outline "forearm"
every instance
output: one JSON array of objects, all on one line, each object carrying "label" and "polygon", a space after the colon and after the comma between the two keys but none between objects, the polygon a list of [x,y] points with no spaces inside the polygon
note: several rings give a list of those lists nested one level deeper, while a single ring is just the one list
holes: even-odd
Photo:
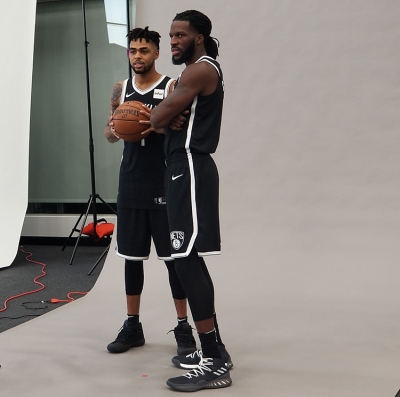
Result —
[{"label": "forearm", "polygon": [[109,125],[107,125],[104,130],[104,135],[108,142],[110,143],[114,143],[119,141],[120,139],[118,138],[112,133],[111,128]]},{"label": "forearm", "polygon": [[160,103],[156,108],[152,110],[150,117],[150,121],[151,125],[154,129],[158,130],[157,132],[162,130],[169,125],[170,122],[172,118],[171,117],[170,113],[169,113],[165,111],[160,111],[163,109],[158,109],[161,105]]},{"label": "forearm", "polygon": [[113,132],[111,128],[110,123],[112,123],[112,116],[116,108],[119,106],[122,89],[122,82],[119,82],[114,85],[111,95],[110,100],[110,107],[108,117],[108,122],[104,130],[104,135],[106,138],[108,142],[113,143],[118,142],[120,139]]},{"label": "forearm", "polygon": [[153,109],[151,113],[150,120],[152,127],[157,129],[164,128],[170,126],[171,122],[177,118],[181,113],[185,111],[186,106],[191,102],[192,98],[187,96],[187,91],[184,87],[184,84],[181,84],[158,105]]}]

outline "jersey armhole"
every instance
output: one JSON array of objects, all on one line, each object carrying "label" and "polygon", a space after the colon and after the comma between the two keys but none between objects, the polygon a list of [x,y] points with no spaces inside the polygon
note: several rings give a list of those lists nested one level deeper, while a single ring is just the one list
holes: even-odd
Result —
[{"label": "jersey armhole", "polygon": [[123,81],[122,90],[120,100],[120,104],[122,104],[125,100],[126,88],[128,79],[127,79]]},{"label": "jersey armhole", "polygon": [[164,98],[166,98],[170,92],[170,89],[171,85],[174,81],[174,79],[172,78],[167,82],[164,93]]}]

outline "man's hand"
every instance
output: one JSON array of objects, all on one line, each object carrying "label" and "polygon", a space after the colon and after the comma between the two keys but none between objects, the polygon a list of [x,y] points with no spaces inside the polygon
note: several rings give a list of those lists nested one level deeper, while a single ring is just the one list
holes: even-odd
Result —
[{"label": "man's hand", "polygon": [[114,128],[114,124],[112,120],[113,120],[112,115],[109,120],[109,125],[112,133],[116,138],[120,139],[120,138],[117,134],[117,133]]},{"label": "man's hand", "polygon": [[140,113],[145,115],[148,119],[149,120],[140,120],[139,123],[149,125],[149,128],[141,133],[142,135],[147,136],[150,132],[154,131],[157,133],[164,133],[163,129],[156,129],[152,127],[151,126],[150,120],[151,110],[150,108],[143,104],[142,103],[143,110],[140,111]]},{"label": "man's hand", "polygon": [[172,130],[177,131],[178,131],[182,130],[182,126],[186,120],[185,114],[186,116],[189,112],[187,109],[180,114],[178,115],[170,122],[169,126]]},{"label": "man's hand", "polygon": [[117,134],[114,128],[114,125],[112,119],[112,115],[111,117],[110,115],[108,124],[105,129],[104,134],[109,142],[112,143],[114,143],[120,140],[120,138]]}]

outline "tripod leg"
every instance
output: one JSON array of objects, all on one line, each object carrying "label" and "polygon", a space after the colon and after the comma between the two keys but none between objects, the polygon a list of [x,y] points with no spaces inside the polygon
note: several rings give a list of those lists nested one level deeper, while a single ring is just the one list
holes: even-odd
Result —
[{"label": "tripod leg", "polygon": [[116,214],[116,211],[107,203],[98,195],[97,196],[97,197],[100,201],[106,205],[107,205],[108,208],[115,214]]},{"label": "tripod leg", "polygon": [[79,217],[77,221],[72,229],[70,234],[66,240],[64,245],[62,249],[62,251],[64,251],[66,247],[69,240],[74,232],[79,231],[79,229],[77,229],[77,225],[78,225],[82,217],[86,210],[86,215],[88,212],[89,207],[90,209],[90,204],[92,199],[90,196],[89,199],[87,202],[85,207]]},{"label": "tripod leg", "polygon": [[90,207],[91,202],[92,204],[93,196],[90,196],[90,198],[88,202],[87,209],[83,220],[82,225],[79,231],[79,234],[75,245],[74,248],[69,264],[72,265],[73,260],[79,243],[82,233],[82,231],[86,222],[88,215]]},{"label": "tripod leg", "polygon": [[109,251],[111,243],[107,247],[103,252],[95,264],[89,272],[88,275],[92,275],[91,274],[93,271],[97,266],[108,251]]}]

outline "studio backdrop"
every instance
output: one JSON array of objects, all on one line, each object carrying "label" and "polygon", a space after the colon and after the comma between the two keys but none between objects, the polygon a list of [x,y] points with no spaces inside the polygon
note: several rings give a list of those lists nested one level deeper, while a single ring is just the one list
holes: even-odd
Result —
[{"label": "studio backdrop", "polygon": [[28,200],[28,168],[30,111],[33,54],[36,1],[14,0],[1,8],[0,19],[0,52],[2,57],[0,79],[0,117],[3,125],[0,149],[0,206],[1,210],[0,245],[0,267],[10,266],[16,255]]}]

